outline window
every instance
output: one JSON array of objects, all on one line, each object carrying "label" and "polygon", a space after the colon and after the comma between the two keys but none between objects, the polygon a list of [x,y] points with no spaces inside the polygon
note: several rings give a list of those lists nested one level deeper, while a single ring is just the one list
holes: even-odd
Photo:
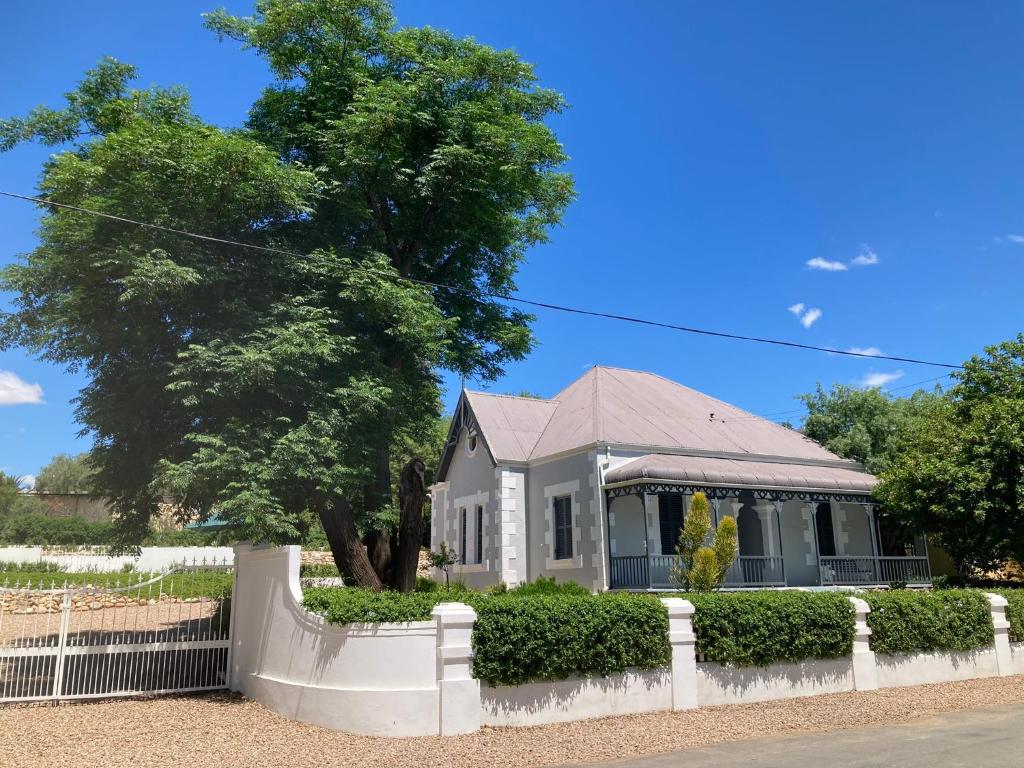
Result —
[{"label": "window", "polygon": [[476,558],[475,562],[479,564],[483,562],[483,533],[484,509],[482,505],[476,505],[475,531],[476,535]]},{"label": "window", "polygon": [[836,546],[831,507],[831,503],[820,503],[817,507],[815,515],[815,520],[817,533],[819,556],[824,557],[832,557],[836,556]]},{"label": "window", "polygon": [[552,501],[553,509],[555,560],[564,560],[573,558],[572,537],[572,499],[571,495],[555,497]]},{"label": "window", "polygon": [[472,457],[475,453],[478,445],[478,434],[474,431],[470,431],[467,435],[465,446],[466,454]]},{"label": "window", "polygon": [[465,507],[460,510],[460,543],[459,554],[463,563],[468,562],[467,554],[467,513]]},{"label": "window", "polygon": [[675,555],[675,549],[684,518],[683,511],[683,498],[681,493],[663,493],[658,495],[658,503],[661,545],[661,555]]}]

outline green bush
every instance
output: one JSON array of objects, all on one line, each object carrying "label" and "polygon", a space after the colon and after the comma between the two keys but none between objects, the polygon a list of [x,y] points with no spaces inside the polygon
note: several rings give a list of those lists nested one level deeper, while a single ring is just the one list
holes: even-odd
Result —
[{"label": "green bush", "polygon": [[505,595],[477,598],[473,602],[479,616],[473,634],[474,676],[492,685],[516,685],[535,680],[561,680],[577,676],[606,675],[630,668],[656,668],[670,663],[671,649],[668,640],[668,619],[666,610],[656,597],[625,594],[577,595],[518,595],[511,591]]},{"label": "green bush", "polygon": [[872,609],[866,618],[871,631],[871,649],[884,654],[941,651],[965,651],[985,646],[993,642],[994,632],[991,620],[989,601],[982,591],[964,589],[947,589],[933,592],[902,591],[870,592],[862,596]]},{"label": "green bush", "polygon": [[[508,590],[506,592],[521,595],[573,595],[582,596],[591,594],[589,589],[571,581],[557,582],[554,577],[547,578],[540,576],[533,582],[526,582]],[[500,588],[494,593],[501,593]]]},{"label": "green bush", "polygon": [[317,564],[309,563],[300,566],[300,576],[303,578],[340,578],[340,573],[336,565],[332,564]]},{"label": "green bush", "polygon": [[493,685],[514,685],[534,680],[559,680],[575,676],[604,675],[630,668],[653,668],[670,663],[667,614],[661,603],[653,596],[621,594],[588,595],[508,593],[496,596],[466,591],[455,595],[442,589],[404,594],[347,588],[322,587],[306,589],[303,601],[306,608],[334,623],[429,621],[434,605],[456,598],[473,606],[479,616],[473,634],[475,676]]},{"label": "green bush", "polygon": [[1024,642],[1024,589],[1002,588],[987,590],[1006,598],[1008,603],[1006,611],[1006,615],[1010,625],[1010,632],[1016,642]]},{"label": "green bush", "polygon": [[733,666],[752,666],[761,667],[780,662],[797,662],[808,659],[826,659],[846,656],[851,653],[854,633],[854,609],[847,596],[839,593],[778,591],[682,595],[696,607],[693,619],[697,652],[704,655],[707,660]]},{"label": "green bush", "polygon": [[93,523],[77,517],[51,517],[41,514],[25,514],[11,516],[0,521],[0,544],[29,545],[71,546],[80,545],[103,545],[109,542],[113,526],[109,523]]},{"label": "green bush", "polygon": [[445,592],[420,593],[376,592],[364,589],[344,587],[311,587],[303,591],[303,603],[307,610],[322,616],[331,623],[343,624],[356,623],[382,623],[424,621],[431,619],[431,611],[436,604],[451,599]]}]

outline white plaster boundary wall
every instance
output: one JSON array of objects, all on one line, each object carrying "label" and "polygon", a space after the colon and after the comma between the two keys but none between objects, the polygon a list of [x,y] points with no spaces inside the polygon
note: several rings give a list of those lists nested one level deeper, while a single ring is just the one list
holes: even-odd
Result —
[{"label": "white plaster boundary wall", "polygon": [[477,615],[468,605],[444,603],[433,609],[433,621],[392,624],[332,625],[301,607],[298,547],[262,548],[236,546],[236,582],[232,614],[232,688],[293,719],[360,734],[402,736],[469,733],[483,726],[525,726],[652,711],[781,699],[854,690],[863,690],[1024,673],[1024,644],[1009,643],[1005,598],[989,594],[995,639],[992,646],[967,653],[877,655],[870,650],[869,605],[851,596],[855,611],[854,647],[850,657],[756,668],[737,668],[696,660],[691,603],[678,598],[662,599],[668,613],[671,665],[656,670],[628,670],[620,674],[513,686],[484,686],[472,677],[471,635]]},{"label": "white plaster boundary wall", "polygon": [[297,720],[360,734],[395,736],[410,736],[460,733],[479,729],[479,682],[471,678],[471,649],[468,642],[476,614],[467,606],[455,603],[437,605],[434,621],[371,624],[333,625],[301,607],[299,546],[264,548],[240,545],[235,548],[235,588],[232,610],[231,686],[276,712]]},{"label": "white plaster boundary wall", "polygon": [[631,670],[606,677],[576,678],[566,680],[529,683],[518,686],[481,687],[481,724],[492,726],[527,726],[672,709],[672,674],[669,668],[652,670]]},{"label": "white plaster boundary wall", "polygon": [[61,548],[30,546],[0,546],[0,562],[25,563],[52,563],[69,572],[117,572],[129,563],[139,572],[158,572],[186,563],[211,563],[231,565],[234,559],[234,550],[230,547],[142,547],[139,556],[111,556],[104,554],[105,548],[97,547]]}]

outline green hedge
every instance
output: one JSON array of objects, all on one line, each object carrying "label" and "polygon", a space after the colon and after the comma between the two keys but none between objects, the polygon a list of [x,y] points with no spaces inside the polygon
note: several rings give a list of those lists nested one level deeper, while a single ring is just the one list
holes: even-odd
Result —
[{"label": "green hedge", "polygon": [[1007,599],[1008,603],[1006,615],[1011,626],[1010,632],[1016,642],[1024,642],[1024,589],[1000,588],[986,591],[1001,595]]},{"label": "green hedge", "polygon": [[606,675],[630,668],[648,669],[668,665],[671,659],[667,612],[658,599],[650,596],[625,594],[579,595],[517,595],[511,594],[472,600],[479,616],[473,634],[475,676],[492,685],[516,685],[534,680],[561,680],[577,676]]},{"label": "green hedge", "polygon": [[852,604],[845,594],[784,591],[747,592],[682,595],[694,604],[695,612],[693,619],[697,652],[708,660],[727,665],[763,667],[777,662],[797,662],[808,659],[826,659],[846,656],[851,653],[854,633],[854,612]]},{"label": "green hedge", "polygon": [[[44,514],[18,514],[0,518],[0,544],[13,545],[57,546],[80,546],[84,545],[105,546],[111,542],[114,526],[108,522],[92,522],[76,517],[50,517]],[[190,530],[151,531],[142,543],[145,546],[205,546],[215,542],[217,534]]]},{"label": "green hedge", "polygon": [[623,594],[586,595],[509,593],[496,595],[467,592],[376,593],[354,588],[323,587],[306,589],[303,600],[306,608],[333,623],[428,621],[436,603],[455,600],[471,604],[479,615],[473,632],[474,676],[492,685],[515,685],[534,680],[559,680],[577,676],[604,675],[632,668],[655,668],[670,663],[667,613],[657,597]]},{"label": "green hedge", "polygon": [[870,646],[875,652],[884,654],[941,651],[964,651],[986,646],[993,642],[994,634],[990,612],[990,605],[985,593],[979,590],[952,589],[931,592],[896,590],[885,592],[870,592],[860,596],[872,607],[866,621],[872,631]]}]

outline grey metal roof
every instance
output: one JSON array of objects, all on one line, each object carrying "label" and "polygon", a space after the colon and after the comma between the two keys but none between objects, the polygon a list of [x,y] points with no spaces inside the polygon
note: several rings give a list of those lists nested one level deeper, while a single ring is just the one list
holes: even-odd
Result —
[{"label": "grey metal roof", "polygon": [[557,407],[557,403],[547,400],[466,391],[465,396],[480,428],[486,443],[497,461],[526,461],[540,437]]},{"label": "grey metal roof", "polygon": [[728,487],[783,488],[871,493],[877,481],[873,475],[853,467],[828,466],[682,455],[648,454],[608,471],[604,483],[611,484],[650,480]]}]

